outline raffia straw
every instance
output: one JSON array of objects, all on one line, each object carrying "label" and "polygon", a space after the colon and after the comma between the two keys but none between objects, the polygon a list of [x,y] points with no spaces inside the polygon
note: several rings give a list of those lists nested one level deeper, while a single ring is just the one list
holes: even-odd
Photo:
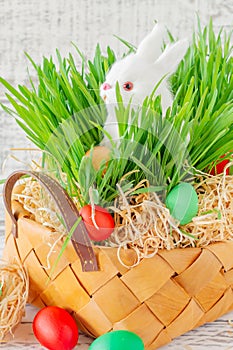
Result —
[{"label": "raffia straw", "polygon": [[24,180],[24,188],[22,192],[18,194],[14,192],[14,199],[16,199],[23,204],[24,209],[34,215],[35,221],[40,223],[45,226],[54,229],[52,230],[60,233],[60,234],[65,232],[65,228],[59,217],[57,213],[59,212],[57,207],[55,201],[51,200],[51,198],[47,191],[43,189],[39,183],[30,178]]},{"label": "raffia straw", "polygon": [[0,329],[0,342],[4,341],[5,335],[10,332],[12,334],[13,329],[19,324],[25,312],[25,308],[28,297],[29,286],[29,282],[27,273],[20,263],[16,262],[8,263],[2,260],[0,262]]},{"label": "raffia straw", "polygon": [[[157,253],[158,249],[168,249],[191,247],[203,247],[213,242],[233,239],[233,177],[226,175],[226,169],[224,174],[216,176],[201,173],[197,176],[194,186],[198,194],[199,208],[198,214],[189,224],[182,226],[172,217],[159,196],[155,193],[146,192],[138,195],[133,194],[137,189],[150,187],[147,180],[142,181],[133,188],[124,193],[121,188],[120,184],[117,185],[119,196],[115,201],[114,206],[109,208],[114,212],[115,223],[116,227],[112,235],[105,243],[106,245],[118,247],[118,257],[122,264],[121,255],[121,250],[133,249],[137,254],[136,265],[140,262],[142,258],[148,258],[153,256]],[[57,216],[57,210],[56,205],[36,181],[26,180],[24,192],[16,196],[18,200],[23,204],[25,208],[35,216],[35,220],[48,227],[53,228],[54,232],[58,234],[66,235],[67,233]],[[54,244],[51,248],[51,253],[53,252]]]},{"label": "raffia straw", "polygon": [[[121,259],[121,250],[134,249],[137,255],[137,261],[133,266],[139,263],[142,258],[148,258],[156,254],[159,249],[165,249],[169,250],[177,247],[181,248],[190,247],[202,247],[214,242],[220,241],[233,240],[233,177],[226,175],[226,168],[223,175],[213,176],[203,173],[198,176],[194,185],[198,195],[199,206],[199,210],[197,215],[189,224],[182,226],[172,218],[169,212],[156,193],[144,193],[136,197],[130,194],[136,190],[132,189],[126,194],[119,188],[120,197],[115,202],[114,206],[111,208],[115,214],[116,228],[109,240],[109,245],[118,247],[118,257],[122,264],[125,265]],[[146,182],[138,184],[137,188],[149,186]]]},{"label": "raffia straw", "polygon": [[[109,245],[118,247],[118,257],[122,264],[125,266],[120,257],[122,249],[134,249],[137,255],[137,261],[133,266],[137,265],[142,258],[148,258],[154,256],[157,252],[159,248],[163,248],[170,249],[179,244],[182,240],[183,235],[178,226],[177,222],[171,216],[169,212],[156,193],[144,193],[138,196],[133,196],[131,195],[136,189],[149,186],[148,182],[144,180],[137,185],[136,187],[125,193],[121,190],[120,185],[118,185],[118,190],[121,196],[115,201],[115,205],[111,208],[115,213],[115,217],[116,227],[109,240]],[[174,236],[170,236],[172,232]]]},{"label": "raffia straw", "polygon": [[233,208],[233,177],[226,174],[227,168],[233,164],[229,163],[225,169],[223,174],[218,176],[210,176],[206,178],[202,178],[196,186],[196,190],[199,198],[199,210],[198,215],[194,218],[192,222],[185,226],[186,231],[190,232],[198,238],[196,245],[197,247],[205,246],[213,242],[231,240],[233,240],[233,214],[232,216]]},{"label": "raffia straw", "polygon": [[19,201],[23,205],[24,209],[33,215],[35,221],[50,229],[50,233],[46,238],[45,244],[46,244],[50,247],[49,252],[47,256],[46,262],[46,266],[43,266],[44,269],[51,269],[51,265],[50,260],[51,255],[57,253],[56,246],[67,234],[67,231],[61,219],[58,215],[59,211],[55,202],[51,198],[47,191],[42,188],[38,181],[34,181],[31,177],[23,180],[24,183],[24,187],[21,193],[15,193],[13,198]]}]

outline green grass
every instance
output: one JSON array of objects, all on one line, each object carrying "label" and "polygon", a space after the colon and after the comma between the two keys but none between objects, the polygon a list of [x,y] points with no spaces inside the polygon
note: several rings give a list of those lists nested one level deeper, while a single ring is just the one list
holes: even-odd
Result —
[{"label": "green grass", "polygon": [[[178,104],[183,105],[184,101],[183,97],[192,79],[194,82],[193,91],[192,116],[189,123],[190,139],[188,150],[192,165],[201,171],[208,170],[212,167],[212,163],[218,162],[221,156],[233,150],[232,118],[233,112],[233,59],[232,54],[233,50],[232,45],[232,31],[228,34],[221,29],[217,35],[214,33],[212,21],[211,19],[209,25],[202,30],[198,21],[199,29],[197,35],[194,35],[192,44],[186,56],[184,61],[179,67],[176,73],[172,78],[172,87],[177,95],[176,100]],[[176,102],[172,113],[173,116],[176,112]]]},{"label": "green grass", "polygon": [[[228,155],[233,149],[233,64],[231,40],[231,33],[227,34],[221,31],[215,36],[211,20],[209,25],[202,29],[200,23],[198,33],[193,35],[193,40],[184,59],[171,79],[171,88],[175,95],[173,106],[164,116],[161,111],[160,97],[151,96],[145,99],[143,106],[136,109],[123,105],[118,86],[116,92],[118,103],[116,113],[121,137],[117,145],[112,144],[112,157],[103,177],[104,164],[98,171],[94,170],[90,159],[84,157],[86,151],[99,144],[103,137],[103,127],[107,113],[99,94],[99,87],[105,79],[106,72],[116,59],[115,53],[108,47],[105,55],[101,51],[101,47],[97,45],[93,60],[87,60],[76,46],[78,63],[71,54],[66,58],[62,58],[58,50],[57,55],[58,65],[55,64],[52,58],[44,58],[41,66],[36,64],[28,54],[27,56],[37,74],[38,82],[34,84],[30,78],[30,89],[23,85],[15,88],[1,77],[0,82],[9,91],[5,94],[12,105],[11,109],[2,104],[5,111],[14,116],[31,141],[44,152],[44,163],[47,171],[54,173],[71,195],[79,195],[81,204],[89,201],[89,188],[94,191],[96,200],[106,206],[118,196],[117,184],[120,183],[124,191],[136,185],[141,180],[147,177],[151,186],[150,191],[168,191],[182,180],[191,181],[196,170],[207,171],[224,155]],[[135,50],[133,46],[121,39],[127,49],[126,54]],[[66,174],[66,182],[62,180],[61,172]],[[124,181],[120,179],[128,173]]]},{"label": "green grass", "polygon": [[[102,134],[99,129],[93,126],[92,121],[102,126],[106,118],[106,109],[100,98],[99,91],[99,86],[103,82],[106,72],[115,60],[114,52],[108,47],[106,57],[101,54],[99,45],[97,45],[93,62],[90,61],[86,62],[81,52],[77,49],[79,61],[75,63],[74,58],[70,53],[68,58],[62,58],[58,50],[56,53],[59,64],[56,66],[52,57],[48,59],[45,56],[41,66],[36,64],[28,54],[26,54],[36,73],[38,82],[35,84],[30,77],[30,88],[19,85],[17,89],[10,85],[4,78],[0,77],[0,82],[8,91],[6,95],[13,108],[2,105],[3,109],[15,118],[17,122],[27,135],[29,139],[45,153],[47,167],[51,171],[58,169],[56,172],[58,177],[60,170],[66,174],[69,186],[69,190],[72,192],[74,184],[77,179],[77,169],[79,168],[81,160],[87,150],[91,148],[94,144],[98,144],[102,138]],[[77,69],[78,63],[81,67],[80,71]],[[89,73],[84,73],[86,68]]]}]

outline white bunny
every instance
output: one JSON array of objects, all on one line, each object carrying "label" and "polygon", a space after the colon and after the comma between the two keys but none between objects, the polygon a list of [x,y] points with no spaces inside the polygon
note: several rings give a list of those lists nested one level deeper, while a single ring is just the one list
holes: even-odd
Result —
[{"label": "white bunny", "polygon": [[167,45],[164,51],[161,50],[164,38],[165,32],[164,26],[160,24],[156,24],[152,32],[145,37],[138,47],[136,53],[131,54],[119,61],[115,62],[106,76],[105,82],[101,85],[100,92],[101,96],[107,105],[108,111],[108,116],[104,128],[115,140],[118,139],[118,129],[114,109],[116,105],[116,84],[118,81],[123,101],[126,106],[131,99],[133,105],[141,105],[146,97],[151,95],[156,85],[161,81],[156,91],[156,95],[161,95],[161,104],[164,112],[173,103],[173,97],[167,79],[170,75],[176,71],[178,65],[185,55],[188,45],[188,43],[186,39]]}]

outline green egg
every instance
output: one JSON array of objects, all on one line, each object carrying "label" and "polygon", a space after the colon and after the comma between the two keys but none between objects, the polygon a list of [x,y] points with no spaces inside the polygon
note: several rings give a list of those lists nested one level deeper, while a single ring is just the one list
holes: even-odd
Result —
[{"label": "green egg", "polygon": [[169,193],[166,198],[166,205],[170,212],[173,217],[179,221],[181,225],[185,225],[192,221],[193,217],[197,216],[198,208],[198,197],[196,192],[193,186],[188,183],[182,182],[175,186]]},{"label": "green egg", "polygon": [[144,350],[144,345],[142,340],[139,336],[132,332],[125,330],[117,330],[105,334],[99,337],[93,342],[89,348],[89,350]]}]

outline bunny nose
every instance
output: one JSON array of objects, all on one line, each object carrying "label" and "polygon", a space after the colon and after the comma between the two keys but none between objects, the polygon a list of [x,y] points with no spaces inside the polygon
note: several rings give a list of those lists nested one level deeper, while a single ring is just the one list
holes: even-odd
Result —
[{"label": "bunny nose", "polygon": [[107,83],[103,83],[102,87],[104,91],[105,90],[111,89],[111,85]]}]

